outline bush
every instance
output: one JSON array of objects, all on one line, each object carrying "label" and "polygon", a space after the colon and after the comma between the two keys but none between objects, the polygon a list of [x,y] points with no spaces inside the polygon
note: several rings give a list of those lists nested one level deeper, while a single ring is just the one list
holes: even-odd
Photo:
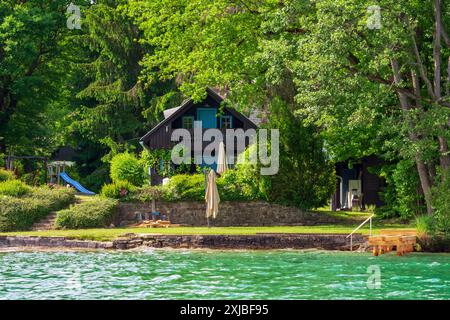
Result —
[{"label": "bush", "polygon": [[0,168],[0,182],[8,181],[9,180],[13,180],[15,179],[15,175],[13,171],[11,171]]},{"label": "bush", "polygon": [[57,187],[52,189],[48,187],[38,187],[40,188],[35,188],[29,196],[33,199],[42,200],[47,200],[49,203],[49,209],[52,211],[60,210],[75,202],[75,190],[71,188]]},{"label": "bush", "polygon": [[110,175],[113,182],[122,181],[127,181],[136,186],[142,186],[145,180],[144,171],[143,167],[138,159],[134,155],[127,153],[122,153],[117,155],[111,160],[111,164]]},{"label": "bush", "polygon": [[421,215],[416,218],[415,222],[416,226],[417,234],[419,238],[424,238],[435,234],[435,220],[433,216],[429,215]]},{"label": "bush", "polygon": [[75,193],[72,189],[60,188],[51,189],[47,187],[36,188],[32,189],[28,187],[29,192],[25,197],[18,198],[7,196],[0,197],[0,231],[18,231],[30,229],[34,223],[44,218],[53,211],[62,209],[75,201]]},{"label": "bush", "polygon": [[41,200],[30,198],[24,198],[2,197],[0,200],[0,231],[18,231],[27,230],[36,222],[47,216],[50,212],[49,205],[51,203],[47,200]]},{"label": "bush", "polygon": [[205,180],[203,174],[197,174],[191,175],[183,174],[173,176],[165,187],[169,195],[170,200],[189,200],[204,201],[205,191]]},{"label": "bush", "polygon": [[127,181],[116,181],[115,183],[109,184],[103,186],[100,194],[105,197],[107,198],[118,199],[129,199],[132,194],[132,193],[136,191],[136,187],[129,182]]},{"label": "bush", "polygon": [[408,220],[414,217],[425,213],[426,210],[423,199],[423,195],[419,192],[420,188],[420,182],[418,174],[415,168],[416,165],[414,161],[410,160],[401,160],[395,164],[385,164],[381,169],[379,173],[386,181],[386,187],[381,196],[382,199],[385,204],[382,208],[377,208],[377,214],[383,218],[388,218],[399,217],[404,220]]},{"label": "bush", "polygon": [[259,168],[255,165],[247,163],[243,163],[241,164],[237,164],[235,169],[229,170],[222,174],[222,176],[217,179],[219,194],[222,200],[227,201],[242,200],[240,201],[249,200],[254,200],[267,199],[267,183],[269,180],[259,174]]},{"label": "bush", "polygon": [[[230,169],[221,176],[216,179],[219,194],[222,201],[248,201],[266,199],[267,179],[260,176],[255,167],[245,164],[239,164],[236,169]],[[203,174],[195,174],[191,175],[184,174],[173,176],[167,185],[163,187],[161,198],[169,200],[181,200],[204,201],[205,191],[205,179]],[[146,201],[144,195],[138,200]]]},{"label": "bush", "polygon": [[335,190],[336,180],[334,172],[334,167],[325,153],[324,142],[318,129],[310,123],[304,121],[302,117],[292,116],[291,106],[280,99],[275,98],[270,104],[269,121],[270,127],[279,129],[279,170],[277,174],[265,177],[270,180],[268,192],[268,197],[270,201],[286,205],[307,209],[320,207],[327,204]]},{"label": "bush", "polygon": [[167,189],[163,186],[146,186],[137,190],[134,193],[132,197],[134,201],[135,200],[143,202],[149,202],[153,200],[170,200],[170,196],[168,193]]},{"label": "bush", "polygon": [[112,223],[116,210],[115,211],[118,201],[116,200],[97,197],[89,201],[75,205],[68,209],[60,211],[57,214],[56,224],[57,228],[79,229],[88,228],[96,228],[107,227]]},{"label": "bush", "polygon": [[442,175],[439,183],[433,188],[432,192],[433,206],[435,210],[434,215],[436,223],[436,227],[437,231],[444,234],[445,236],[450,238],[450,169]]},{"label": "bush", "polygon": [[0,195],[10,196],[15,197],[19,197],[27,194],[31,192],[31,188],[21,181],[17,180],[7,180],[9,181],[0,182]]},{"label": "bush", "polygon": [[93,172],[88,175],[84,177],[81,177],[79,181],[83,185],[89,189],[95,192],[99,192],[104,184],[106,183],[110,183],[111,182],[110,177],[110,173],[109,166],[104,165],[100,165],[102,166],[97,167]]}]

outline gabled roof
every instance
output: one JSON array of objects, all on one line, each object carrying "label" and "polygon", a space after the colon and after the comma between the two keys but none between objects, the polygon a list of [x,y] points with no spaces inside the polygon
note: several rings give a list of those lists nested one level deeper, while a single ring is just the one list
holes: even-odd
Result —
[{"label": "gabled roof", "polygon": [[174,107],[176,108],[171,108],[163,111],[164,117],[165,119],[172,115],[173,113],[177,111],[180,107]]},{"label": "gabled roof", "polygon": [[[168,109],[164,111],[164,115],[165,119],[163,120],[145,135],[140,139],[141,143],[146,141],[153,133],[166,124],[180,115],[182,115],[188,109],[194,105],[193,99],[189,98],[184,101],[179,107]],[[239,112],[232,108],[224,107],[225,111],[226,110],[236,117],[245,122],[248,122],[254,125],[255,129],[258,126],[248,118]],[[211,88],[207,87],[206,91],[208,96],[209,96],[213,99],[219,104],[223,101],[223,98],[219,95]]]}]

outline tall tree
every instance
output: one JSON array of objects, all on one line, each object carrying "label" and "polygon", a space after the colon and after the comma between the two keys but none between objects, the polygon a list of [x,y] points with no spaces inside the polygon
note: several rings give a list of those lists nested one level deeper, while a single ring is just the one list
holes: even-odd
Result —
[{"label": "tall tree", "polygon": [[26,1],[6,0],[0,2],[0,138],[0,153],[5,152],[7,147],[12,147],[13,151],[33,154],[40,153],[50,153],[57,143],[55,140],[57,123],[66,106],[65,98],[66,94],[65,89],[60,86],[65,75],[65,68],[62,53],[65,49],[65,42],[68,32],[66,25],[66,11],[69,1],[59,0],[55,1],[35,0]]},{"label": "tall tree", "polygon": [[[384,149],[394,151],[402,157],[414,159],[427,205],[427,212],[432,213],[431,189],[435,179],[436,163],[443,171],[448,168],[449,157],[447,144],[449,137],[448,123],[449,117],[450,96],[442,95],[441,84],[448,83],[442,73],[443,69],[441,61],[449,58],[449,51],[441,48],[440,39],[445,38],[444,25],[450,21],[443,22],[441,11],[449,12],[450,2],[435,1],[434,5],[421,3],[414,1],[379,1],[380,15],[379,28],[371,28],[366,23],[373,11],[369,11],[365,1],[317,1],[315,15],[311,16],[310,30],[302,46],[304,59],[298,64],[297,74],[303,79],[302,94],[297,101],[303,104],[309,103],[310,109],[318,118],[326,118],[335,113],[333,109],[340,108],[340,99],[352,91],[351,96],[362,95],[368,96],[366,101],[358,99],[356,104],[349,99],[343,105],[344,109],[353,109],[354,116],[363,108],[372,113],[376,110],[383,124],[380,130],[384,133],[389,132],[391,136],[383,144]],[[380,93],[397,96],[396,100],[379,99]],[[396,132],[391,131],[390,126],[394,126]]]}]

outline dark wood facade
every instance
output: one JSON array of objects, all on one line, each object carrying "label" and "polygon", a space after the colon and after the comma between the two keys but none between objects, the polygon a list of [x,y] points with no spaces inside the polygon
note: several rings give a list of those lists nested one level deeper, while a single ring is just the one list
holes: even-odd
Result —
[{"label": "dark wood facade", "polygon": [[377,156],[370,156],[364,158],[359,161],[355,161],[352,166],[349,166],[349,162],[341,162],[336,164],[336,174],[337,178],[336,185],[336,191],[332,199],[331,206],[333,210],[342,209],[351,209],[352,207],[351,199],[353,194],[357,194],[361,201],[361,207],[364,208],[368,205],[374,205],[378,207],[382,206],[383,202],[380,197],[380,193],[384,190],[385,182],[382,178],[377,175],[370,172],[371,168],[375,168],[382,165],[382,161]]},{"label": "dark wood facade", "polygon": [[[249,129],[257,129],[257,126],[245,116],[234,109],[223,104],[223,99],[215,92],[208,87],[206,97],[203,101],[196,103],[191,99],[185,100],[181,106],[169,110],[164,120],[162,121],[144,136],[140,141],[143,146],[149,150],[164,149],[172,149],[179,141],[171,141],[173,131],[177,129],[184,128],[190,132],[192,137],[192,144],[194,144],[194,126],[187,128],[184,124],[185,119],[190,119],[187,121],[202,121],[202,125],[207,124],[202,130],[202,134],[208,129],[218,129],[222,132],[225,145],[226,145],[226,129],[242,129],[245,131]],[[162,178],[152,168],[152,184],[161,184]],[[212,141],[204,141],[202,150]],[[246,147],[249,142],[248,137],[245,142]],[[224,125],[226,120],[228,125]]]}]

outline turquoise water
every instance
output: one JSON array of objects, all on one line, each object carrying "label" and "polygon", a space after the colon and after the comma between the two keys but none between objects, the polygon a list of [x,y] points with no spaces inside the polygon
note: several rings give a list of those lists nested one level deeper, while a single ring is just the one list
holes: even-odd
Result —
[{"label": "turquoise water", "polygon": [[[0,299],[450,299],[450,254],[409,254],[401,258],[390,254],[375,258],[368,254],[337,252],[257,251],[148,250],[128,252],[22,252],[0,253]],[[380,289],[368,289],[368,269],[380,272]]]}]

